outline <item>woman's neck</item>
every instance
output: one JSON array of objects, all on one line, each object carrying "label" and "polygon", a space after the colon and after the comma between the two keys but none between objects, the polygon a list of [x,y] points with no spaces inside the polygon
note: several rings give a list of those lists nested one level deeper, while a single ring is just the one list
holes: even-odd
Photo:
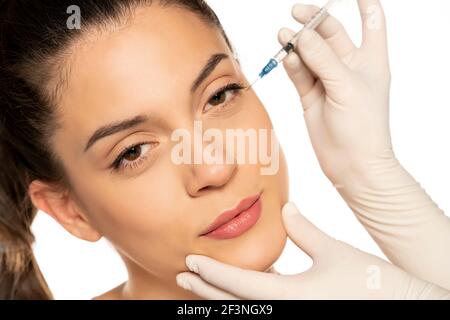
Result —
[{"label": "woman's neck", "polygon": [[171,282],[165,282],[155,281],[148,279],[143,279],[130,277],[128,281],[124,283],[121,290],[119,299],[124,300],[157,300],[196,300],[203,299],[202,297],[198,296],[193,293],[178,286],[175,281]]},{"label": "woman's neck", "polygon": [[128,272],[128,281],[119,287],[117,291],[120,299],[145,299],[149,300],[154,299],[183,300],[194,300],[203,299],[203,298],[193,293],[178,286],[174,274],[173,279],[162,279],[155,276],[144,270],[135,264],[128,261],[126,264]]}]

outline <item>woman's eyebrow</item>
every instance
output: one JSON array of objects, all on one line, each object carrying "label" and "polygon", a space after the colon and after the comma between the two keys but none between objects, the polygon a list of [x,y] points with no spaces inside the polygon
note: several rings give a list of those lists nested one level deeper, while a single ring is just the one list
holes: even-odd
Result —
[{"label": "woman's eyebrow", "polygon": [[95,131],[94,133],[89,139],[85,147],[84,152],[86,152],[94,143],[103,138],[114,134],[119,132],[136,126],[144,122],[150,121],[148,115],[139,115],[130,119],[110,124],[103,126]]},{"label": "woman's eyebrow", "polygon": [[227,54],[223,53],[219,53],[211,56],[208,61],[199,74],[193,84],[191,88],[191,93],[193,93],[200,85],[214,70],[221,61],[230,57]]},{"label": "woman's eyebrow", "polygon": [[[101,127],[95,131],[88,141],[84,149],[84,152],[87,152],[89,148],[93,145],[99,140],[103,138],[128,129],[138,125],[149,120],[149,117],[145,115],[139,115],[132,118],[116,123],[109,124]],[[223,53],[219,53],[211,56],[206,64],[202,69],[194,82],[191,88],[192,93],[200,86],[203,81],[207,79],[209,75],[213,72],[219,63],[223,60],[229,58],[228,54]]]}]

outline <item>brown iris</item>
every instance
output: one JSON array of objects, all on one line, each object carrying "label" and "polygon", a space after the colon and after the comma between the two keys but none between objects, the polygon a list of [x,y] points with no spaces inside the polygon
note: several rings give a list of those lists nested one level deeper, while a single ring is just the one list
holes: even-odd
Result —
[{"label": "brown iris", "polygon": [[219,92],[219,93],[212,97],[210,101],[209,102],[211,105],[216,106],[225,102],[226,96],[226,92]]},{"label": "brown iris", "polygon": [[139,156],[141,152],[141,146],[135,146],[131,148],[130,148],[124,156],[124,159],[128,161],[133,161],[140,157]]}]

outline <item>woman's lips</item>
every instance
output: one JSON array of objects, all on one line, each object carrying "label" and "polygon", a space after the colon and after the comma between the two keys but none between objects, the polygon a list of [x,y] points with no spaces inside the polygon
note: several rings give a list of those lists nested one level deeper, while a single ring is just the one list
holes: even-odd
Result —
[{"label": "woman's lips", "polygon": [[204,236],[216,239],[227,239],[239,236],[240,235],[252,227],[258,219],[261,213],[262,206],[260,197],[261,193],[244,199],[233,209],[225,211],[219,216],[216,219],[205,231],[200,234],[200,236]]}]

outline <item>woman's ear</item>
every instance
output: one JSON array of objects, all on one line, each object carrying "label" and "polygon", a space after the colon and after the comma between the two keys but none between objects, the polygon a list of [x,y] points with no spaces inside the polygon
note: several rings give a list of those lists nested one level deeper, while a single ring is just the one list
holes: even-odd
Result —
[{"label": "woman's ear", "polygon": [[51,216],[53,218],[71,234],[83,240],[94,242],[99,240],[102,236],[81,211],[70,194],[67,189],[63,190],[58,186],[37,180],[33,180],[30,184],[28,189],[28,193],[35,207]]}]

